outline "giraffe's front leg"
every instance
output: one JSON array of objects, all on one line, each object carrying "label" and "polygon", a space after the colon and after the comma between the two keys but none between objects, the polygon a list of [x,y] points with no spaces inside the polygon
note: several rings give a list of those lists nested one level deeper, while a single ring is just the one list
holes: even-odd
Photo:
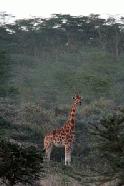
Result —
[{"label": "giraffe's front leg", "polygon": [[50,161],[50,157],[53,146],[53,144],[48,144],[50,145],[46,147],[46,157],[48,161]]},{"label": "giraffe's front leg", "polygon": [[65,165],[70,165],[71,161],[71,154],[72,148],[70,144],[69,145],[65,145]]}]

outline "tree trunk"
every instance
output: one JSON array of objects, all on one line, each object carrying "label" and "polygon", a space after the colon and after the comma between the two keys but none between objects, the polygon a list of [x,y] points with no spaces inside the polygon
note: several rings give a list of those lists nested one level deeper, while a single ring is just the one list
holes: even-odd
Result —
[{"label": "tree trunk", "polygon": [[116,29],[115,38],[115,54],[116,60],[118,58],[119,54],[119,38],[117,30]]}]

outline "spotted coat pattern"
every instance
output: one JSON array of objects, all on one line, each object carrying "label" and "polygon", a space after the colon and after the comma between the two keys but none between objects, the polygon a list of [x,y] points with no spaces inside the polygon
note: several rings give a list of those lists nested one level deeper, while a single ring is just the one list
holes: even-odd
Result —
[{"label": "spotted coat pattern", "polygon": [[65,165],[70,165],[71,160],[71,156],[72,148],[75,138],[75,120],[77,108],[78,105],[81,104],[81,97],[79,95],[75,95],[77,96],[73,97],[74,101],[71,107],[71,110],[69,114],[68,118],[63,127],[59,128],[55,130],[54,130],[46,135],[44,139],[44,148],[46,152],[46,156],[48,160],[50,160],[50,156],[53,146],[54,145],[58,147],[65,147]]}]

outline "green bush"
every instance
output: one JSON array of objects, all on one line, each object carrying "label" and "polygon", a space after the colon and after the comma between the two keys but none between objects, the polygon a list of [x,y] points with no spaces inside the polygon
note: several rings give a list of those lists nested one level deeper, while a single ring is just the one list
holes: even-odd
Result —
[{"label": "green bush", "polygon": [[97,124],[92,124],[92,126],[89,131],[90,131],[90,134],[94,135],[96,140],[96,150],[98,150],[100,154],[100,159],[103,159],[107,164],[107,165],[106,169],[99,171],[104,175],[105,173],[110,180],[116,177],[117,178],[124,184],[123,171],[124,173],[124,114],[120,109],[116,109],[116,111],[110,112],[100,119],[99,123]]},{"label": "green bush", "polygon": [[32,185],[33,181],[37,180],[40,178],[41,174],[41,171],[43,174],[43,169],[42,165],[43,159],[42,153],[34,147],[33,146],[27,147],[22,146],[17,144],[6,141],[1,140],[0,143],[0,177],[5,184],[9,184],[11,186],[15,185],[16,183],[20,183],[27,184],[27,183]]}]

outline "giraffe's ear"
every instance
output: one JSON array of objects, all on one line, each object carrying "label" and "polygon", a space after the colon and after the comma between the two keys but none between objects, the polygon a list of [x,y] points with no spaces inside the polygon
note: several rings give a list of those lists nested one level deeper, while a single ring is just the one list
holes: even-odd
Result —
[{"label": "giraffe's ear", "polygon": [[75,97],[72,97],[72,99],[75,99]]}]

